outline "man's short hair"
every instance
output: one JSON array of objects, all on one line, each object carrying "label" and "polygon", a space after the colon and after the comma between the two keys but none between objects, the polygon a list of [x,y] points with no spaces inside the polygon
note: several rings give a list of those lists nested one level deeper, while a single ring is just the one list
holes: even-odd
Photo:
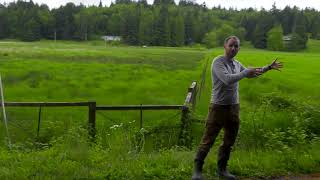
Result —
[{"label": "man's short hair", "polygon": [[239,45],[240,45],[240,40],[237,36],[231,35],[233,36],[230,36],[225,39],[224,44],[225,44],[231,39],[236,39]]}]

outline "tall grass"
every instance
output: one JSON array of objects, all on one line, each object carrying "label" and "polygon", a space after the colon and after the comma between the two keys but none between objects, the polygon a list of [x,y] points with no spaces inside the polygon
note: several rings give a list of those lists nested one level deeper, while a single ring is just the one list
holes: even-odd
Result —
[{"label": "tall grass", "polygon": [[[191,128],[192,136],[192,150],[175,146],[179,129],[171,128],[180,126],[180,113],[175,111],[153,112],[143,112],[144,125],[141,130],[139,126],[140,112],[97,112],[97,139],[95,144],[89,143],[86,130],[87,122],[87,108],[43,108],[39,138],[36,133],[39,108],[8,108],[9,126],[14,144],[13,151],[7,151],[5,143],[5,134],[1,135],[0,166],[0,179],[43,179],[47,178],[60,179],[80,178],[101,179],[190,179],[194,153],[203,132],[204,123],[193,123]],[[145,104],[182,104],[185,98],[187,89],[192,80],[206,80],[192,118],[205,122],[211,91],[210,65],[213,58],[224,51],[220,48],[210,50],[190,48],[140,47],[118,47],[106,46],[102,43],[96,42],[81,43],[44,41],[32,43],[10,42],[0,42],[0,72],[4,80],[6,101],[81,101],[96,100],[98,105]],[[292,173],[308,173],[320,171],[319,142],[319,86],[317,82],[319,63],[316,41],[309,41],[309,49],[303,52],[293,53],[266,51],[243,47],[236,58],[246,66],[264,66],[277,57],[285,66],[282,72],[271,71],[256,79],[245,79],[240,82],[241,126],[235,149],[230,162],[230,170],[237,175],[245,177],[276,176]],[[205,174],[208,179],[215,179],[214,171],[216,162],[214,155],[222,138],[220,134],[205,164]],[[207,61],[209,63],[205,76],[201,75]],[[161,128],[158,134],[150,134],[151,130],[157,131]]]}]

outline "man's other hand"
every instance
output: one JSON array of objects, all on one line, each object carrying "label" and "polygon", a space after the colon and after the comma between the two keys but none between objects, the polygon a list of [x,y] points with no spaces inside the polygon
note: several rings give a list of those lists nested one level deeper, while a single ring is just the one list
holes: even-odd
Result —
[{"label": "man's other hand", "polygon": [[248,76],[246,77],[251,78],[252,78],[260,76],[262,73],[262,69],[260,68],[248,68]]}]

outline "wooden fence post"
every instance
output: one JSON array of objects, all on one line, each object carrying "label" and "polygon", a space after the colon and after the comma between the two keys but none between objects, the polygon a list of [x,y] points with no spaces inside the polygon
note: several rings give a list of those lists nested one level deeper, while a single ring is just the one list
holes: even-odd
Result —
[{"label": "wooden fence post", "polygon": [[42,107],[40,105],[39,108],[38,117],[38,121],[37,134],[37,138],[39,138],[40,125],[41,119],[41,111]]},{"label": "wooden fence post", "polygon": [[143,119],[142,108],[142,104],[140,104],[140,131],[142,129],[143,125]]},{"label": "wooden fence post", "polygon": [[90,129],[88,129],[90,137],[94,140],[95,139],[96,131],[96,126],[95,128],[96,122],[96,102],[90,101],[89,103],[88,101],[89,114],[88,112],[89,117],[89,121],[88,124],[89,122],[88,126],[89,124],[88,128]]},{"label": "wooden fence post", "polygon": [[188,127],[189,125],[188,121],[189,117],[189,108],[188,106],[184,106],[182,107],[181,122],[181,127],[179,137],[178,145],[181,146],[186,146],[187,144],[187,140],[189,139],[188,137],[189,135],[187,131],[188,131]]},{"label": "wooden fence post", "polygon": [[188,89],[188,92],[191,92],[192,94],[190,102],[192,104],[192,108],[194,111],[196,103],[197,89],[197,82],[195,81],[193,81],[191,85]]},{"label": "wooden fence post", "polygon": [[191,85],[188,89],[188,91],[183,108],[182,107],[181,124],[182,122],[181,127],[179,138],[179,143],[177,143],[181,146],[187,146],[187,147],[191,145],[191,141],[190,124],[190,106],[193,110],[195,108],[196,98],[196,94],[197,82],[195,81],[193,81]]}]

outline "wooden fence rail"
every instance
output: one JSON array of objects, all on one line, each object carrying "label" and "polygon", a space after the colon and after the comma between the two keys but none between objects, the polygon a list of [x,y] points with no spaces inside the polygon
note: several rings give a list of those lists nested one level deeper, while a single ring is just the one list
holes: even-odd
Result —
[{"label": "wooden fence rail", "polygon": [[125,105],[121,106],[98,106],[97,105],[96,110],[141,110],[139,109],[146,110],[179,110],[183,108],[183,105]]},{"label": "wooden fence rail", "polygon": [[90,102],[6,102],[4,103],[6,107],[41,107],[60,107],[77,106],[88,106]]}]

